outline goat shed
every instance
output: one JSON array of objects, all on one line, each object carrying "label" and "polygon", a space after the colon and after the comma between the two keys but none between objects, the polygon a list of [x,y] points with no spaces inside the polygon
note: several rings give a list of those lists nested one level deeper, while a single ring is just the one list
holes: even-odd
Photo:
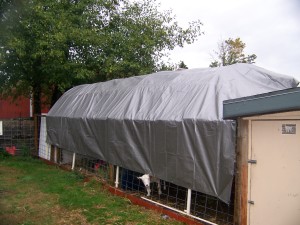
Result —
[{"label": "goat shed", "polygon": [[235,159],[236,125],[235,120],[223,120],[223,100],[242,97],[295,87],[299,84],[294,78],[277,74],[250,64],[236,64],[227,67],[158,72],[153,74],[114,80],[100,83],[81,85],[73,88],[64,94],[52,108],[47,117],[47,134],[50,144],[79,153],[97,157],[118,166],[142,173],[147,173],[174,184],[217,197],[225,202],[229,203],[234,172]]},{"label": "goat shed", "polygon": [[235,224],[246,225],[263,225],[267,224],[278,225],[300,225],[300,155],[300,88],[292,88],[284,90],[272,92],[264,94],[224,101],[224,118],[233,119],[238,120],[237,155],[236,193],[235,202]]}]

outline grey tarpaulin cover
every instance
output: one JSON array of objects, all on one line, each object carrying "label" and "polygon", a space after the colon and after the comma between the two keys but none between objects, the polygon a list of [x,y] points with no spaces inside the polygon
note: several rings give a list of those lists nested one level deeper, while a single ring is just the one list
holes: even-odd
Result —
[{"label": "grey tarpaulin cover", "polygon": [[52,144],[78,153],[96,157],[118,166],[142,173],[149,173],[162,179],[184,187],[218,197],[225,202],[229,202],[234,171],[235,151],[235,122],[222,120],[222,104],[224,100],[295,87],[298,82],[291,77],[283,76],[249,64],[237,64],[230,66],[217,68],[195,69],[162,72],[123,79],[118,79],[100,83],[81,85],[73,88],[64,94],[51,109],[47,117],[47,123],[48,141]]}]

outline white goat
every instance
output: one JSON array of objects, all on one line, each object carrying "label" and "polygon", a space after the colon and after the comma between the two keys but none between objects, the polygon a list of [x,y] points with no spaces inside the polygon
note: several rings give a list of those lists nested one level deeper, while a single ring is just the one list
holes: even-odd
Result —
[{"label": "white goat", "polygon": [[[158,190],[158,194],[161,195],[162,193],[161,188],[160,179],[153,176],[151,176],[148,174],[144,174],[144,175],[140,177],[136,177],[141,180],[142,180],[143,183],[146,188],[147,192],[147,196],[150,196],[151,191],[150,187],[150,183],[155,183],[153,182],[157,183]],[[164,181],[164,191],[166,188],[165,182]]]}]

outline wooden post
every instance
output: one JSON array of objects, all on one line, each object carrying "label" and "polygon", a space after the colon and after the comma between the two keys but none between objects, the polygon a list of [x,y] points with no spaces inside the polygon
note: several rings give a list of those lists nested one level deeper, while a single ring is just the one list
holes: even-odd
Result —
[{"label": "wooden post", "polygon": [[109,165],[109,180],[110,184],[113,184],[115,182],[114,175],[114,165],[110,164]]},{"label": "wooden post", "polygon": [[248,160],[249,136],[251,130],[249,129],[251,121],[241,119],[237,119],[237,140],[236,159],[236,163],[237,167],[235,179],[235,192],[234,215],[234,225],[247,225],[247,221],[248,199]]},{"label": "wooden post", "polygon": [[56,146],[57,150],[57,162],[60,164],[62,161],[63,160],[62,155],[62,149],[61,149],[57,147]]},{"label": "wooden post", "polygon": [[57,163],[58,162],[57,157],[57,148],[58,147],[54,146],[54,162]]},{"label": "wooden post", "polygon": [[39,132],[38,119],[38,115],[35,114],[34,117],[34,141],[35,151],[34,155],[37,156],[39,156],[39,140],[38,142],[39,136]]}]

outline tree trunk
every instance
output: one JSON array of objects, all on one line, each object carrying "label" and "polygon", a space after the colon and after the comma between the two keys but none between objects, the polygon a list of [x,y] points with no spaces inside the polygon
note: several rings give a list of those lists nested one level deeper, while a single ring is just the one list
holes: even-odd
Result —
[{"label": "tree trunk", "polygon": [[51,102],[51,107],[55,104],[58,99],[62,96],[62,93],[59,89],[57,85],[55,85],[55,86],[52,93]]},{"label": "tree trunk", "polygon": [[41,113],[41,85],[39,84],[34,84],[33,87],[33,112],[34,116],[35,114],[40,115]]}]

